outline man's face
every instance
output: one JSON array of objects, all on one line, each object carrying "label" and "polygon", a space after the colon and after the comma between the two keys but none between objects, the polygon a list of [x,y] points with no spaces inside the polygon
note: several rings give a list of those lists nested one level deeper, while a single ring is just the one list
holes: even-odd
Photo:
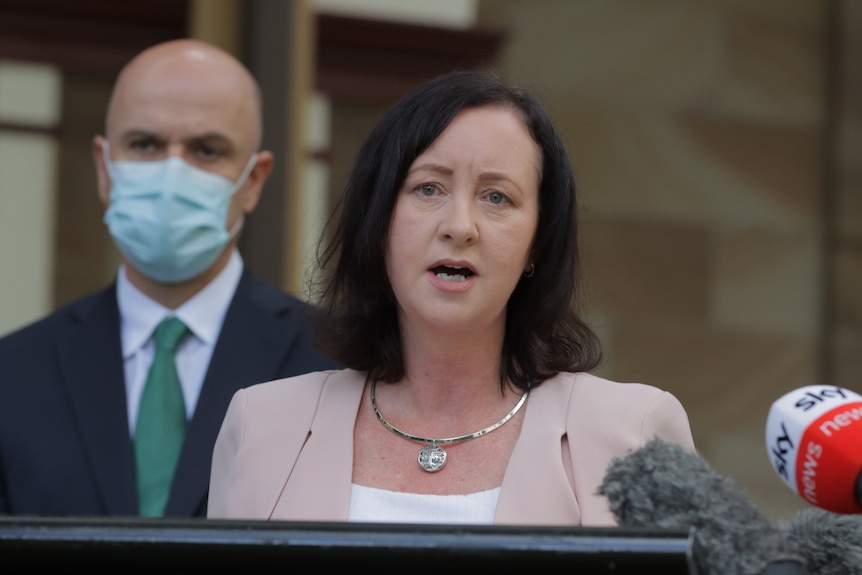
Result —
[{"label": "man's face", "polygon": [[[111,161],[160,161],[172,156],[181,158],[191,165],[235,181],[239,178],[260,143],[260,122],[258,104],[253,81],[236,63],[207,53],[192,50],[181,55],[144,57],[123,72],[115,89],[107,119],[108,150]],[[226,225],[229,230],[243,214],[250,213],[256,205],[262,185],[271,167],[271,154],[264,152],[258,156],[257,165],[246,183],[231,198]],[[94,143],[100,198],[106,209],[110,204],[110,177],[102,160],[104,140],[98,136]]]}]

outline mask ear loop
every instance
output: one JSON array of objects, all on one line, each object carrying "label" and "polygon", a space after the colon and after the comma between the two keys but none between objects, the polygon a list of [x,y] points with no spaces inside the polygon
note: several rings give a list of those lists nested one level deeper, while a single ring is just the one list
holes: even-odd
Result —
[{"label": "mask ear loop", "polygon": [[251,172],[256,165],[258,157],[258,153],[253,153],[249,159],[243,171],[232,187],[229,195],[232,195],[238,191],[245,183]]},{"label": "mask ear loop", "polygon": [[112,180],[114,177],[113,168],[113,164],[110,158],[109,147],[109,143],[107,139],[103,139],[102,150],[103,160],[106,170],[111,178]]},{"label": "mask ear loop", "polygon": [[[258,153],[253,153],[242,173],[235,183],[231,190],[231,195],[235,194],[245,183],[251,172],[256,165],[258,156]],[[229,231],[227,241],[230,241],[237,235],[244,224],[245,217],[242,213],[235,223]]]},{"label": "mask ear loop", "polygon": [[227,241],[230,241],[237,235],[244,224],[245,217],[243,213],[237,220],[230,230],[229,229]]}]

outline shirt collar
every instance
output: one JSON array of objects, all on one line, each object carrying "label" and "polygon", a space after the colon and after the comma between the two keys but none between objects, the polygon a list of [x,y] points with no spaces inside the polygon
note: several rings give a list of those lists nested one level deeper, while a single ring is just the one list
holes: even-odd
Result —
[{"label": "shirt collar", "polygon": [[156,327],[165,317],[172,315],[179,317],[189,328],[195,337],[207,345],[214,346],[219,334],[226,313],[242,274],[243,264],[242,258],[237,250],[233,250],[227,266],[207,286],[174,311],[170,310],[147,296],[130,283],[126,274],[125,266],[121,265],[117,279],[117,294],[121,323],[123,358],[127,359],[139,350],[148,342]]}]

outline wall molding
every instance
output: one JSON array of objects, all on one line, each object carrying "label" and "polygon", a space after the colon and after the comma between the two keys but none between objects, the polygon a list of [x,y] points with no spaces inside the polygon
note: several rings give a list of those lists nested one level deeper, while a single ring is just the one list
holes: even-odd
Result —
[{"label": "wall molding", "polygon": [[418,84],[438,74],[459,68],[492,66],[505,39],[504,30],[486,28],[458,29],[374,20],[321,13],[317,14],[316,63],[316,88],[332,97],[353,100],[391,102],[397,100]]},{"label": "wall molding", "polygon": [[52,63],[64,70],[114,76],[128,60],[145,47],[166,40],[186,36],[189,22],[189,0],[149,0],[145,2],[122,0],[0,0],[0,58]]}]

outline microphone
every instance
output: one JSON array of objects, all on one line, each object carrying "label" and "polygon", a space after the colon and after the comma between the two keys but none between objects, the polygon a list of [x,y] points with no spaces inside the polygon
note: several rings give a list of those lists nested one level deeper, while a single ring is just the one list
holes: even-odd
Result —
[{"label": "microphone", "polygon": [[694,528],[693,558],[698,575],[741,574],[800,575],[812,573],[807,568],[806,559],[791,546],[784,530],[775,525],[749,502],[748,497],[730,479],[715,472],[704,459],[692,450],[656,438],[627,456],[613,459],[597,492],[608,498],[610,508],[622,527]]},{"label": "microphone", "polygon": [[773,467],[785,484],[809,503],[824,510],[844,514],[862,513],[862,395],[841,387],[820,385],[813,385],[800,388],[787,393],[774,402],[769,411],[766,424],[766,445]]},{"label": "microphone", "polygon": [[779,527],[784,531],[791,546],[806,558],[807,566],[811,574],[824,575],[842,575],[862,573],[862,516],[856,515],[838,514],[814,507],[800,511],[788,521],[779,522]]}]

